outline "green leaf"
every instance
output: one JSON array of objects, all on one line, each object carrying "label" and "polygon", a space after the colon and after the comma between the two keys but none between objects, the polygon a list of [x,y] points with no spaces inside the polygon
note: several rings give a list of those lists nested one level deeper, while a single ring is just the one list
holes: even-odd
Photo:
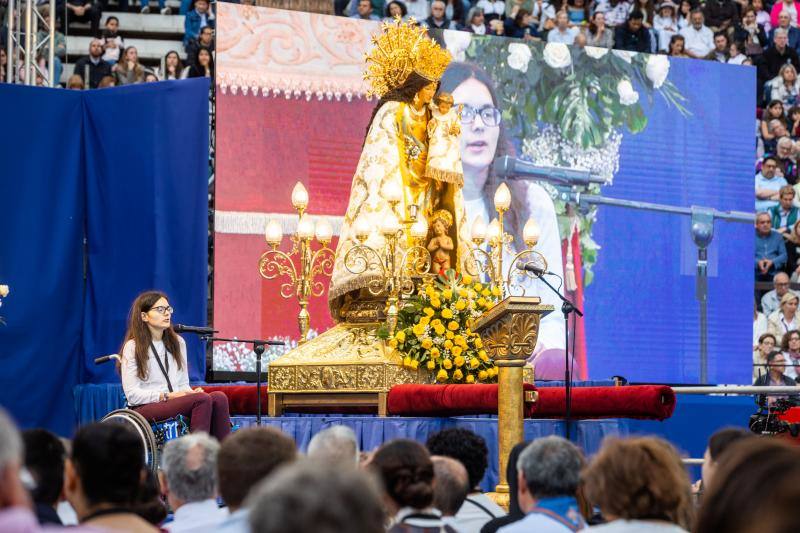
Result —
[{"label": "green leaf", "polygon": [[639,133],[646,127],[648,120],[644,114],[640,105],[635,105],[629,106],[627,113],[627,118],[626,122],[629,130],[633,133]]},{"label": "green leaf", "polygon": [[389,339],[389,330],[385,323],[383,324],[377,329],[376,334],[377,338],[384,340],[385,340]]}]

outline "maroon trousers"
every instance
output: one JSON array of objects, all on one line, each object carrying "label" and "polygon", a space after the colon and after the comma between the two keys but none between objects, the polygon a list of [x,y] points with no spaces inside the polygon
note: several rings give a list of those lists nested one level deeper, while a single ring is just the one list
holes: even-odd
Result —
[{"label": "maroon trousers", "polygon": [[190,419],[190,430],[194,432],[201,431],[206,432],[221,441],[230,433],[231,427],[228,402],[227,396],[223,392],[216,391],[209,393],[193,393],[163,402],[156,402],[135,407],[134,410],[151,422],[160,421],[179,415],[184,415]]}]

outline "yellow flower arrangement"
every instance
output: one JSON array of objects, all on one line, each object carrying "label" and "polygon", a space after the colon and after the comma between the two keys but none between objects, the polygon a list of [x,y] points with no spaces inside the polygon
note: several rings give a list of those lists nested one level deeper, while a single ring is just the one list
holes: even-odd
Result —
[{"label": "yellow flower arrangement", "polygon": [[488,355],[479,336],[468,328],[468,324],[492,307],[499,298],[494,294],[493,287],[485,285],[468,276],[461,276],[449,270],[432,281],[425,283],[400,311],[396,335],[388,340],[388,344],[402,353],[404,366],[412,369],[423,368],[431,372],[438,383],[472,383],[496,381],[497,371],[494,362]]}]

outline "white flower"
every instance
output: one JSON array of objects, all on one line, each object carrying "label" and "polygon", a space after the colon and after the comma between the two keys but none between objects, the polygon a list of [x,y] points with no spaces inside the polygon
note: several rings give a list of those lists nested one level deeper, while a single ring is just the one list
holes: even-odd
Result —
[{"label": "white flower", "polygon": [[653,84],[654,88],[658,89],[662,86],[668,75],[670,64],[667,56],[661,55],[650,55],[647,61],[646,68],[646,76]]},{"label": "white flower", "polygon": [[520,43],[511,43],[508,47],[509,55],[507,59],[507,63],[510,68],[523,72],[527,72],[528,65],[532,57],[531,49],[526,44]]},{"label": "white flower", "polygon": [[630,51],[620,50],[612,50],[613,54],[622,59],[628,63],[631,63],[633,58],[638,54]]},{"label": "white flower", "polygon": [[634,104],[638,102],[639,96],[638,92],[633,89],[631,82],[627,79],[622,79],[617,85],[617,90],[621,104],[627,106]]},{"label": "white flower", "polygon": [[553,68],[564,68],[570,66],[572,62],[569,48],[566,44],[560,43],[547,43],[543,51],[543,58],[548,65]]},{"label": "white flower", "polygon": [[606,55],[609,50],[608,48],[589,46],[585,46],[584,49],[585,53],[590,57],[594,59],[599,59]]},{"label": "white flower", "polygon": [[449,30],[444,30],[444,39],[446,48],[451,54],[456,61],[465,61],[465,53],[469,46],[471,41],[472,34],[468,32]]},{"label": "white flower", "polygon": [[9,293],[10,292],[9,287],[8,285],[0,285],[0,297],[6,297]]}]

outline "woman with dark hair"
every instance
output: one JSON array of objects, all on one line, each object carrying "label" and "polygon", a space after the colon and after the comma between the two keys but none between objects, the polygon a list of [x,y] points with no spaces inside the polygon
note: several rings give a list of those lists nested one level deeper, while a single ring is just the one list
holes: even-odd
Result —
[{"label": "woman with dark hair", "polygon": [[589,21],[590,17],[589,3],[585,0],[567,0],[567,12],[570,24],[571,25],[580,25]]},{"label": "woman with dark hair", "polygon": [[196,59],[192,63],[188,70],[187,78],[204,77],[214,78],[214,62],[212,53],[207,47],[200,47],[197,51]]},{"label": "woman with dark hair", "polygon": [[433,486],[434,470],[429,454],[425,447],[413,440],[398,439],[385,444],[376,451],[370,463],[370,468],[375,472],[382,483],[384,491],[384,503],[390,517],[390,525],[388,532],[393,533],[423,531],[429,532],[440,531],[453,531],[442,520],[440,512],[433,507]]},{"label": "woman with dark hair", "polygon": [[182,62],[178,53],[174,50],[169,52],[164,56],[163,67],[163,71],[159,71],[160,79],[165,80],[176,80],[182,78],[184,68]]},{"label": "woman with dark hair", "polygon": [[172,330],[171,318],[173,310],[166,295],[157,291],[148,291],[139,295],[132,304],[128,320],[128,327],[120,352],[121,356],[120,369],[123,389],[129,406],[150,421],[166,420],[179,414],[189,417],[191,431],[204,431],[221,440],[230,433],[230,420],[227,396],[220,392],[205,393],[200,387],[192,389],[189,384],[185,341]]},{"label": "woman with dark hair", "polygon": [[614,44],[614,31],[608,28],[605,23],[605,15],[601,12],[596,12],[591,18],[589,23],[585,31],[585,34],[588,46],[607,48],[612,48]]},{"label": "woman with dark hair", "polygon": [[398,0],[392,0],[386,4],[384,21],[389,22],[394,21],[396,17],[400,17],[405,22],[408,18],[408,11],[406,5],[402,2]]},{"label": "woman with dark hair", "polygon": [[668,46],[668,55],[675,57],[689,57],[685,50],[685,39],[681,34],[676,34],[671,37]]},{"label": "woman with dark hair", "polygon": [[536,34],[532,26],[533,18],[530,12],[525,9],[519,9],[513,19],[507,19],[505,22],[505,26],[504,33],[506,37],[530,40]]},{"label": "woman with dark hair", "polygon": [[[497,216],[492,201],[495,191],[503,181],[494,171],[493,164],[496,158],[515,154],[511,142],[507,139],[493,82],[483,70],[473,64],[453,62],[446,70],[441,82],[440,91],[451,93],[456,105],[462,105],[461,157],[464,176],[464,200],[468,228],[479,217],[486,223]],[[549,270],[563,277],[561,243],[553,200],[541,186],[535,183],[512,179],[505,182],[511,190],[512,201],[510,208],[505,214],[505,229],[514,239],[514,244],[504,252],[504,264],[509,265],[515,254],[526,247],[522,239],[522,229],[529,217],[537,221],[542,234],[535,249],[545,257]],[[534,357],[537,375],[547,379],[558,379],[564,375],[564,341],[565,333],[563,319],[558,313],[551,313],[542,319]],[[526,293],[539,295],[544,303],[560,307],[560,300],[539,280],[527,279],[524,286]]]}]

